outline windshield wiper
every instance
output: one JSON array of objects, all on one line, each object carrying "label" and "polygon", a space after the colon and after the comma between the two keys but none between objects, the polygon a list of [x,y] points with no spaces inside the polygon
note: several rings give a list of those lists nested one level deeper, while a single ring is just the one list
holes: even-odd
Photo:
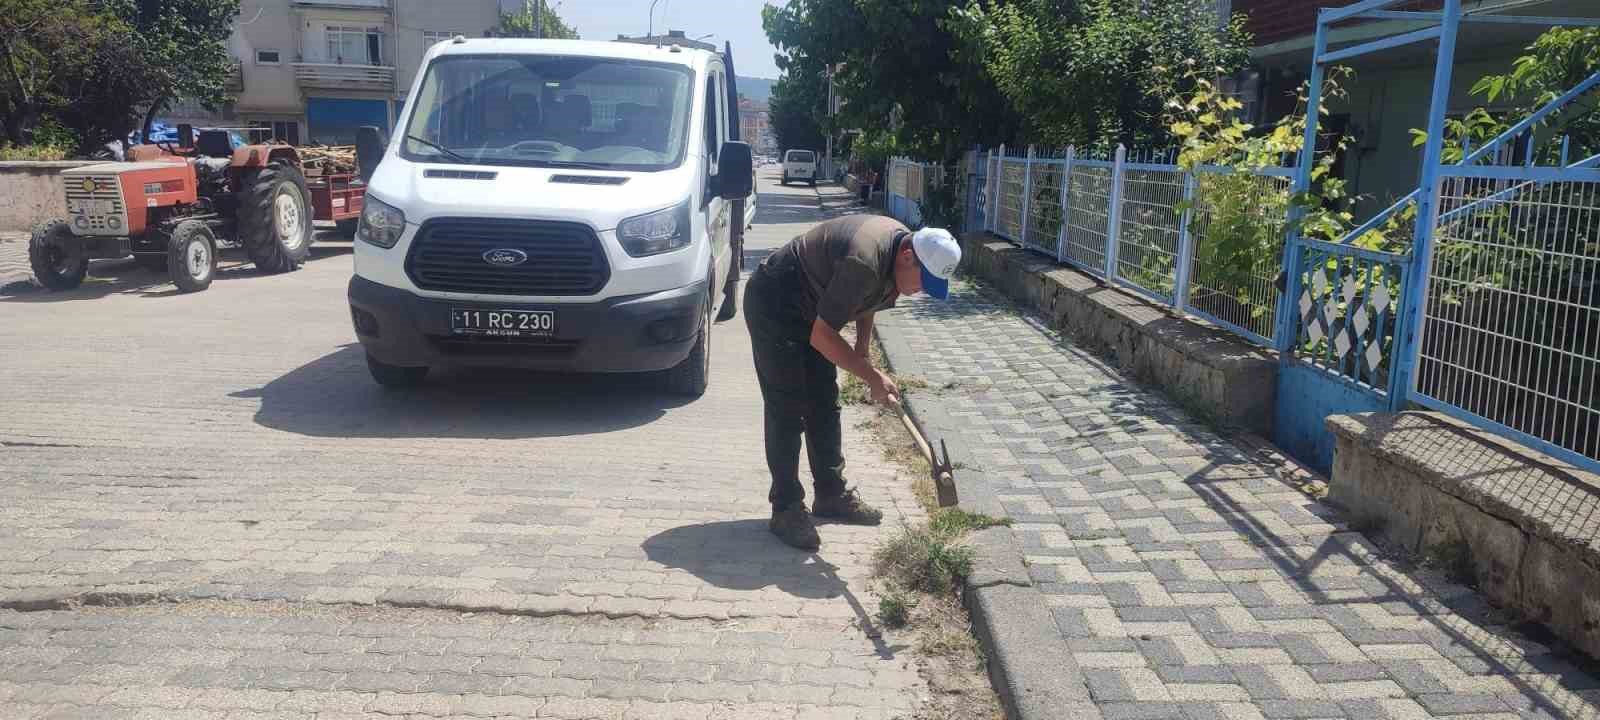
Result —
[{"label": "windshield wiper", "polygon": [[460,163],[469,164],[475,162],[461,154],[443,146],[428,140],[412,135],[407,134],[406,139],[419,143],[436,150]]}]

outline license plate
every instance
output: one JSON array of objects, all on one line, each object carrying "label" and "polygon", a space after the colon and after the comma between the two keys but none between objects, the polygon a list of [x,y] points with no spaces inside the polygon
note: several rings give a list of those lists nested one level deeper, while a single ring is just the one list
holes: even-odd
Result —
[{"label": "license plate", "polygon": [[110,200],[75,200],[78,211],[84,214],[91,215],[110,215],[114,210],[114,203]]},{"label": "license plate", "polygon": [[457,334],[488,335],[515,337],[536,337],[553,335],[555,315],[553,311],[493,310],[452,308],[451,313],[452,332]]}]

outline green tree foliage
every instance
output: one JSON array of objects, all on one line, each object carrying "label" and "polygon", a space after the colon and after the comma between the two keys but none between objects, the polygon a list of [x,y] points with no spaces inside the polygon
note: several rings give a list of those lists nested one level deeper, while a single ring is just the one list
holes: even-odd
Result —
[{"label": "green tree foliage", "polygon": [[791,68],[775,83],[769,103],[769,123],[781,149],[813,149],[821,152],[825,144],[823,111],[826,104],[826,92],[820,72],[813,75],[803,75]]},{"label": "green tree foliage", "polygon": [[149,74],[131,28],[119,18],[87,0],[0,0],[0,136],[7,145],[46,145],[64,153],[78,150],[78,145],[93,145],[130,126],[137,112],[133,108],[147,97]]},{"label": "green tree foliage", "polygon": [[893,129],[901,145],[909,151],[932,157],[953,157],[973,143],[998,144],[1015,132],[1019,122],[977,58],[979,50],[954,33],[947,0],[792,0],[783,6],[769,6],[763,10],[764,29],[780,52],[779,67],[802,83],[824,88],[824,69],[832,66],[843,106],[831,129],[883,127],[893,115]]},{"label": "green tree foliage", "polygon": [[96,4],[124,22],[133,30],[135,47],[144,61],[143,72],[148,83],[148,94],[143,104],[148,107],[147,122],[174,98],[185,98],[196,101],[205,108],[214,110],[229,99],[226,84],[237,63],[230,53],[227,44],[234,20],[239,12],[239,0],[94,0]]},{"label": "green tree foliage", "polygon": [[[1449,119],[1446,124],[1444,161],[1459,162],[1466,146],[1480,147],[1540,107],[1556,99],[1600,69],[1600,28],[1555,28],[1540,36],[1513,64],[1510,72],[1486,76],[1474,85],[1471,93],[1491,104],[1506,98],[1519,104],[1504,113],[1494,113],[1482,107],[1476,108],[1461,119]],[[1548,118],[1543,124],[1545,137],[1568,136],[1571,140],[1570,157],[1579,159],[1600,153],[1600,89],[1592,89]],[[1537,159],[1552,165],[1559,157],[1559,143],[1545,143]],[[1427,141],[1425,130],[1412,129],[1414,144],[1419,147]]]},{"label": "green tree foliage", "polygon": [[495,35],[503,37],[528,38],[541,37],[551,39],[578,39],[579,35],[576,29],[566,24],[563,18],[546,2],[537,2],[540,23],[537,34],[535,30],[535,11],[530,3],[519,12],[502,14],[499,24],[495,30]]},{"label": "green tree foliage", "polygon": [[1026,121],[1027,140],[1046,145],[1160,145],[1169,139],[1162,109],[1165,100],[1195,87],[1187,71],[1191,66],[1214,68],[1225,74],[1241,68],[1247,60],[1248,39],[1241,15],[1219,28],[1213,0],[972,0],[963,8],[952,9],[956,29],[982,50],[982,61],[1004,95]]},{"label": "green tree foliage", "polygon": [[226,101],[226,82],[235,65],[226,45],[239,0],[0,0],[0,127],[7,142],[15,144],[33,143],[35,132],[49,117],[67,130],[84,151],[125,134],[137,124],[140,108],[155,112],[172,98],[187,96],[212,109]]}]

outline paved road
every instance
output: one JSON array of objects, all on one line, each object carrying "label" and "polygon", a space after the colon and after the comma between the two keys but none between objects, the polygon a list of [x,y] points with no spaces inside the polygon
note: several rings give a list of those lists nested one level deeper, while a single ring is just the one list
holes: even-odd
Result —
[{"label": "paved road", "polygon": [[1352,720],[1600,718],[1600,681],[1547,645],[1513,631],[1471,590],[1448,582],[1439,572],[1404,568],[1388,562],[1335,512],[1293,486],[1305,478],[1259,449],[1238,446],[1001,301],[968,285],[949,304],[913,299],[878,323],[887,342],[916,353],[890,359],[942,390],[932,401],[947,409],[1009,517],[1035,584],[1053,610],[1055,625],[1033,629],[1059,638],[1062,656],[1076,661],[1095,705],[1077,719],[1175,719],[1348,718]]},{"label": "paved road", "polygon": [[[903,642],[870,630],[866,562],[878,535],[919,513],[908,486],[864,439],[849,440],[852,477],[889,514],[883,529],[825,526],[823,551],[814,556],[784,547],[767,533],[759,402],[742,321],[716,326],[711,392],[687,404],[628,378],[535,376],[517,373],[447,376],[414,393],[385,393],[369,380],[351,331],[342,292],[350,273],[349,244],[330,243],[297,274],[258,277],[246,265],[226,269],[207,293],[180,296],[160,278],[122,263],[97,264],[95,281],[72,293],[52,294],[15,288],[0,293],[0,583],[0,650],[0,717],[324,716],[375,714],[680,718],[878,718],[909,708],[924,689]],[[817,219],[817,200],[811,189],[778,189],[767,178],[750,252],[757,257]]]}]

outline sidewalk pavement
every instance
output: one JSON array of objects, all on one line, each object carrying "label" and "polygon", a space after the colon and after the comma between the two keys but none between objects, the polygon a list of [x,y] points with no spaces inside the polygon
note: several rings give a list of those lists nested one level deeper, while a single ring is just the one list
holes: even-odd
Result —
[{"label": "sidewalk pavement", "polygon": [[32,278],[27,252],[29,237],[28,233],[14,232],[0,232],[0,289],[15,283],[29,283]]},{"label": "sidewalk pavement", "polygon": [[[999,298],[968,282],[957,282],[948,303],[912,297],[879,318],[880,335],[896,371],[928,382],[908,400],[933,435],[950,439],[964,504],[1012,518],[1008,541],[1027,568],[1018,585],[1028,587],[1036,612],[975,619],[975,626],[1006,632],[990,650],[1002,675],[996,683],[1021,720],[1060,716],[1027,699],[1029,677],[1083,684],[1094,707],[1073,717],[1202,719],[1329,718],[1408,720],[1415,718],[1600,718],[1600,681],[1578,666],[1590,662],[1515,632],[1474,591],[1448,582],[1440,573],[1391,562],[1317,498],[1315,477],[1248,442],[1220,435]],[[979,566],[978,572],[1005,579],[1007,573]],[[1052,615],[1019,633],[1016,624]],[[1031,660],[1006,666],[1007,654]],[[1012,653],[1019,636],[1032,646]]]}]

